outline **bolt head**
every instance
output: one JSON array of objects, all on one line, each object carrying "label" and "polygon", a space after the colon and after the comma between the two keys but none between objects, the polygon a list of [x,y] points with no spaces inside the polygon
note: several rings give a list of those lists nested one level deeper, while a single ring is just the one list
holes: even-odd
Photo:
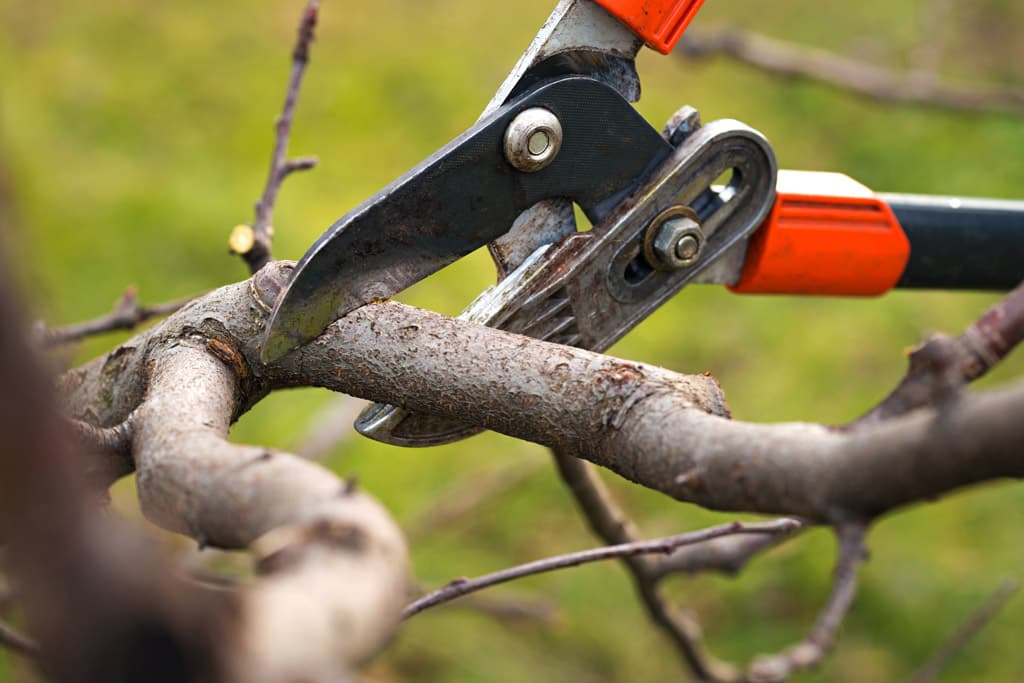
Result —
[{"label": "bolt head", "polygon": [[530,173],[539,171],[551,164],[556,158],[561,146],[563,135],[562,127],[557,117],[547,109],[537,107],[522,111],[513,119],[506,130],[504,141],[504,149],[506,158],[512,166],[521,171]]}]

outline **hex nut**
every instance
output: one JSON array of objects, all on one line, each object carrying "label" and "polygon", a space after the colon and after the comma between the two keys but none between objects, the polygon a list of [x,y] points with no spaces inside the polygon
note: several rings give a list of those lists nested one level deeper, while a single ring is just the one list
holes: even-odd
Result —
[{"label": "hex nut", "polygon": [[650,224],[645,237],[644,254],[650,266],[659,271],[674,271],[691,266],[699,261],[705,242],[705,236],[701,228],[698,216],[689,207],[675,206],[659,214]]}]

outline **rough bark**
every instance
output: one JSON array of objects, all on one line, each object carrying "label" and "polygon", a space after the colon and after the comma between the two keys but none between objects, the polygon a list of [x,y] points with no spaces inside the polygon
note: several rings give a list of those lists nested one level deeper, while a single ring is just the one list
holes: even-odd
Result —
[{"label": "rough bark", "polygon": [[874,517],[896,507],[928,499],[969,484],[997,478],[1024,476],[1024,424],[1017,418],[1024,407],[1024,386],[965,396],[936,407],[921,408],[883,422],[843,432],[812,424],[753,424],[731,421],[721,389],[711,377],[682,375],[664,369],[517,336],[391,302],[365,306],[333,324],[321,337],[273,365],[258,364],[259,343],[268,308],[288,274],[289,264],[270,264],[251,281],[226,287],[191,304],[153,330],[65,378],[71,416],[102,427],[118,426],[141,402],[152,361],[166,345],[185,339],[224,359],[239,383],[233,414],[241,413],[273,389],[296,386],[321,386],[368,399],[459,418],[582,457],[638,483],[682,500],[714,509],[792,515],[829,523]]}]

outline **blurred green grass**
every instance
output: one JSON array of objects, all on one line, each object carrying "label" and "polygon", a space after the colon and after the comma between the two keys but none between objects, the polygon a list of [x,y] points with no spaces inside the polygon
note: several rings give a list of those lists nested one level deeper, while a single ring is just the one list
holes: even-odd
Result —
[{"label": "blurred green grass", "polygon": [[[127,284],[137,284],[145,301],[161,301],[209,289],[245,276],[240,260],[225,255],[230,227],[246,220],[263,182],[300,2],[149,2],[65,0],[48,4],[0,0],[0,160],[13,184],[20,256],[14,267],[40,317],[57,324],[104,313]],[[287,181],[276,215],[277,255],[295,259],[329,223],[470,124],[549,11],[553,0],[489,3],[455,0],[338,3],[327,0],[295,126],[291,152],[321,156],[321,168]],[[934,330],[958,331],[995,299],[991,294],[903,293],[867,300],[736,297],[719,288],[693,287],[665,306],[612,350],[614,354],[687,372],[710,371],[721,379],[739,419],[845,421],[886,394],[903,370],[901,351]],[[783,167],[842,171],[879,190],[1008,197],[1024,195],[1024,121],[1005,116],[952,114],[919,107],[881,107],[820,85],[786,81],[726,62],[693,63],[646,53],[639,62],[645,90],[640,110],[657,126],[683,103],[700,107],[705,120],[728,116],[748,122],[770,137]],[[874,530],[862,591],[835,654],[821,671],[800,680],[858,681],[903,679],[1006,575],[1021,575],[1024,491],[1018,486],[990,485],[893,515]],[[413,620],[371,673],[375,681],[666,681],[680,678],[675,654],[647,623],[622,569],[612,563],[531,579],[509,590],[557,601],[562,615],[554,626],[502,624],[467,610],[441,609]],[[700,609],[713,650],[741,660],[800,638],[828,591],[833,544],[821,531],[775,551],[735,581],[711,577],[674,580],[670,591],[685,605]],[[417,577],[430,584],[593,544],[551,472],[543,469],[527,483],[475,510],[471,517],[420,539],[414,551]],[[900,67],[918,43],[939,37],[922,33],[924,1],[816,2],[710,1],[694,27],[731,24]],[[442,490],[518,460],[545,460],[542,449],[488,433],[455,446],[407,451],[357,439],[333,455],[328,464],[345,474],[355,473],[407,526],[419,518]],[[948,30],[945,72],[961,79],[1024,84],[1024,7],[1012,0],[984,0],[958,8]],[[1024,679],[1024,654],[1017,645],[1024,625],[1024,600],[1017,598],[953,664],[943,681]],[[330,397],[317,390],[276,393],[240,422],[233,438],[296,449]],[[494,277],[488,258],[479,252],[403,295],[404,300],[453,315]],[[607,480],[650,535],[676,532],[727,518],[676,503],[608,476]],[[1020,354],[982,383],[990,387],[1022,373]],[[108,348],[124,336],[90,341],[80,352],[83,360]],[[0,681],[15,680],[10,657],[0,653]]]}]

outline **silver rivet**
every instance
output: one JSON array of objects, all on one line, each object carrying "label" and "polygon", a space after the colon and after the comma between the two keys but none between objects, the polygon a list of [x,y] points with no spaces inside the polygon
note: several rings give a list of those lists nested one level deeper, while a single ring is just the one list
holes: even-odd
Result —
[{"label": "silver rivet", "polygon": [[505,155],[510,164],[517,169],[524,172],[535,172],[541,170],[551,164],[558,154],[562,141],[563,132],[559,120],[552,112],[542,108],[531,108],[519,113],[508,126],[504,139]]},{"label": "silver rivet", "polygon": [[659,214],[650,224],[645,237],[644,250],[645,258],[653,268],[663,271],[673,271],[691,266],[698,262],[704,247],[705,239],[696,213],[687,206],[673,206]]}]

